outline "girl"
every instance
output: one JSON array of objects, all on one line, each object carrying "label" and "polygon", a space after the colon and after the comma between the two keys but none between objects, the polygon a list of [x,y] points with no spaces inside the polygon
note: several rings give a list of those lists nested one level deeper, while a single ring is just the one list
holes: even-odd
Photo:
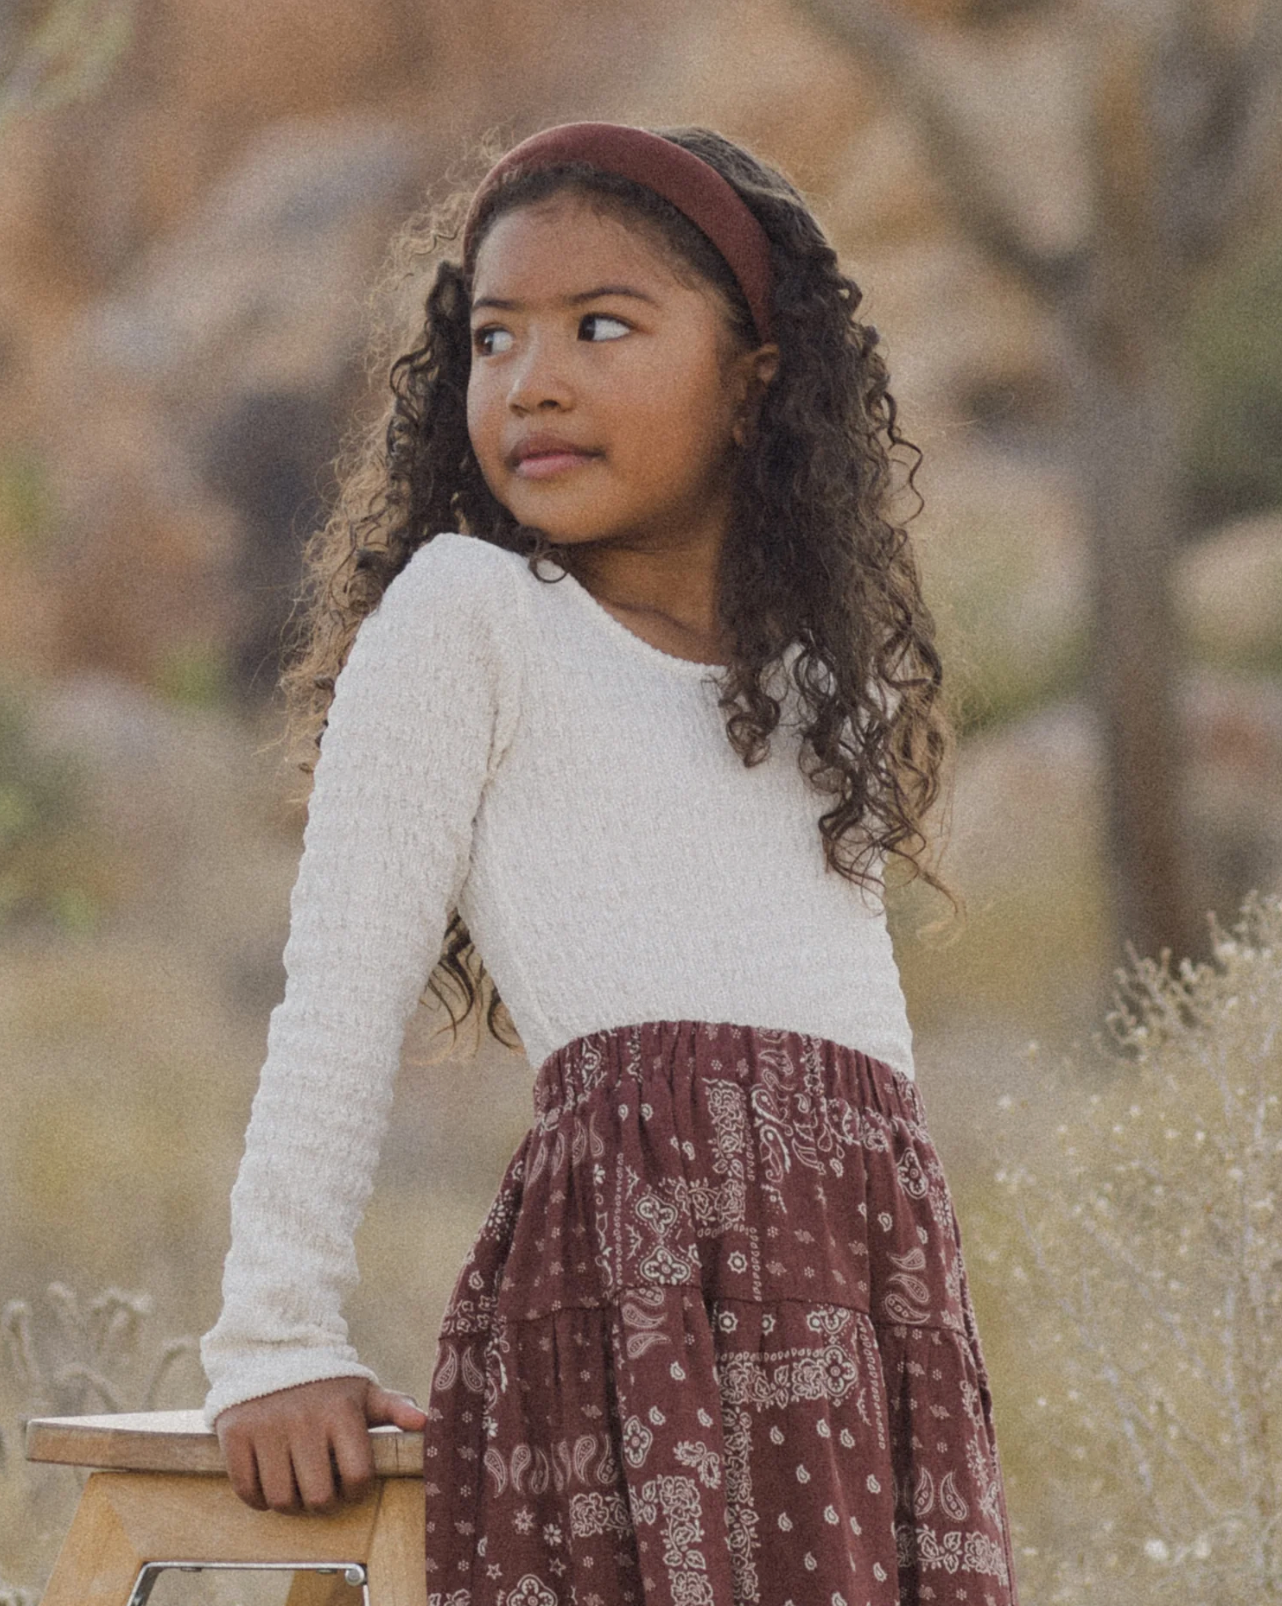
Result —
[{"label": "girl", "polygon": [[[579,123],[543,130],[496,163],[470,202],[459,262],[438,264],[420,342],[392,367],[395,402],[380,432],[363,519],[340,512],[314,543],[310,649],[286,676],[294,700],[323,725],[277,1009],[236,1186],[221,1319],[203,1341],[209,1399],[235,1490],[255,1507],[323,1509],[368,1485],[370,1422],[425,1430],[426,1582],[431,1606],[857,1606],[911,1601],[1012,1603],[1016,1597],[990,1398],[949,1194],[913,1078],[911,1041],[880,896],[892,857],[935,884],[924,827],[946,757],[939,663],[907,536],[889,516],[891,448],[902,443],[875,331],[854,318],[861,298],[798,192],[780,173],[713,131]],[[457,1280],[441,1325],[427,1411],[382,1388],[347,1343],[340,1302],[356,1278],[351,1239],[368,1194],[404,1029],[426,979],[437,998],[507,1006],[534,1067],[533,1119]]]}]

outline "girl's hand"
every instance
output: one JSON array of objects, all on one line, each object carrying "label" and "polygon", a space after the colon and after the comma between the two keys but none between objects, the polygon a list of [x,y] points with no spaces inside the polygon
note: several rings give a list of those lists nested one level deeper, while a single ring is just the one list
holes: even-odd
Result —
[{"label": "girl's hand", "polygon": [[393,1393],[358,1376],[344,1376],[302,1384],[245,1401],[220,1412],[214,1424],[234,1492],[253,1509],[288,1513],[332,1511],[341,1501],[361,1499],[372,1486],[374,1470],[368,1427],[388,1423],[409,1431],[419,1431],[426,1425],[427,1417],[408,1395]]}]

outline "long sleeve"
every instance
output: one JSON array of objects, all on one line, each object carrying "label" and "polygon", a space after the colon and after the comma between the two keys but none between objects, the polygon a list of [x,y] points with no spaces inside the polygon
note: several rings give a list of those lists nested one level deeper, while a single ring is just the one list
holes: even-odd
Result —
[{"label": "long sleeve", "polygon": [[231,1247],[224,1267],[222,1315],[200,1344],[210,1388],[205,1404],[206,1422],[232,1404],[285,1387],[338,1375],[374,1376],[349,1343],[340,1307],[358,1278],[352,1239],[371,1191],[407,1023],[439,954],[446,921],[467,875],[475,813],[515,728],[521,685],[520,643],[511,566],[496,549],[449,531],[419,548],[360,627],[338,679],[315,769],[301,860],[291,896],[285,994],[270,1016],[266,1053],[231,1202]]}]

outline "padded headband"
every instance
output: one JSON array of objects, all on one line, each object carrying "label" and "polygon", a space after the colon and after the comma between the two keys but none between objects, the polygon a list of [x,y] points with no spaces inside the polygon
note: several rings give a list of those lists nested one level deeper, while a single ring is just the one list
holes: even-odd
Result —
[{"label": "padded headband", "polygon": [[584,160],[603,170],[631,179],[664,197],[696,225],[720,252],[744,292],[762,343],[771,339],[770,303],[772,280],[769,240],[759,221],[732,185],[707,162],[672,141],[630,125],[595,122],[573,122],[542,130],[509,150],[488,172],[473,198],[463,228],[463,250],[468,254],[481,207],[504,174],[515,168],[534,169],[569,160]]}]

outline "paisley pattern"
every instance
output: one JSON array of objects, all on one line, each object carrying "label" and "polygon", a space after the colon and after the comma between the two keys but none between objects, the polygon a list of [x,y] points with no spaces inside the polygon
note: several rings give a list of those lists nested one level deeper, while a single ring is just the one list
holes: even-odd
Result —
[{"label": "paisley pattern", "polygon": [[990,1394],[964,1268],[956,1216],[915,1083],[887,1065],[824,1038],[726,1023],[657,1020],[584,1035],[556,1051],[538,1068],[532,1120],[458,1277],[441,1325],[425,1435],[428,1606],[899,1606],[904,1603],[1016,1606],[1016,1590]]}]

